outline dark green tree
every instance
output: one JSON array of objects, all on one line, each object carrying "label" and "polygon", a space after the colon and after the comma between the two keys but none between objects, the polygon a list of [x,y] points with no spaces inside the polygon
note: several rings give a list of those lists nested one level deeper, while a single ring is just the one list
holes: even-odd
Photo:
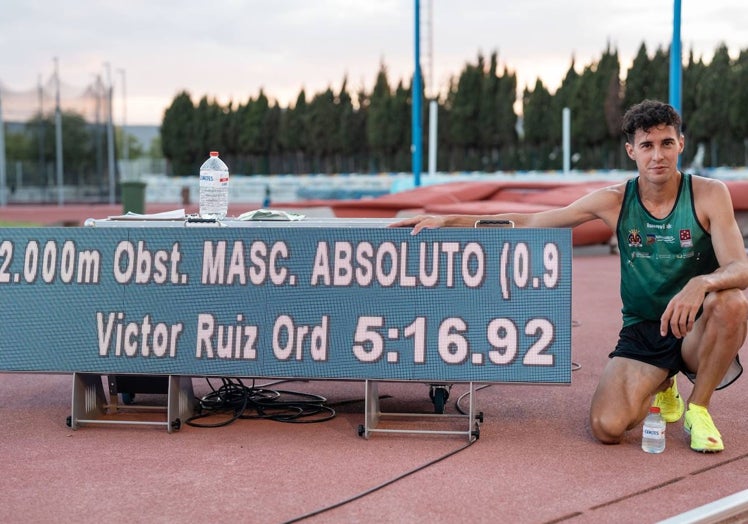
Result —
[{"label": "dark green tree", "polygon": [[280,125],[282,110],[277,101],[273,101],[265,115],[263,123],[263,141],[265,148],[261,156],[260,174],[268,174],[277,173],[282,170],[281,153],[281,148],[279,140]]},{"label": "dark green tree", "polygon": [[548,121],[552,111],[553,103],[552,96],[539,77],[532,91],[526,88],[523,94],[523,142],[525,153],[525,162],[522,168],[537,170],[549,168],[548,160],[554,144]]},{"label": "dark green tree", "polygon": [[398,140],[390,135],[391,126],[389,122],[391,116],[392,94],[388,80],[386,66],[381,64],[372,93],[368,99],[368,108],[366,126],[366,135],[372,155],[372,169],[376,171],[386,171],[390,169],[390,153],[396,146]]},{"label": "dark green tree", "polygon": [[307,111],[306,95],[303,89],[299,92],[294,106],[288,108],[282,112],[279,133],[279,140],[281,148],[289,155],[289,162],[288,167],[283,170],[295,173],[305,173],[307,169],[305,162],[305,152],[307,149],[307,135],[306,131]]},{"label": "dark green tree", "polygon": [[669,53],[659,47],[651,59],[648,55],[646,45],[642,43],[632,65],[627,71],[623,99],[623,107],[624,111],[633,105],[645,99],[652,99],[664,101],[668,101],[669,81]]},{"label": "dark green tree", "polygon": [[193,116],[194,136],[195,146],[205,159],[207,159],[210,151],[219,151],[224,159],[227,155],[224,140],[224,109],[214,100],[210,100],[206,97],[202,97],[195,109]]},{"label": "dark green tree", "polygon": [[748,165],[748,89],[743,88],[748,85],[748,50],[742,50],[733,67],[732,81],[729,91],[729,114],[730,134],[737,142],[738,147],[742,146],[742,160],[738,154],[734,161],[738,165]]},{"label": "dark green tree", "polygon": [[579,146],[582,151],[579,167],[592,168],[599,166],[611,168],[616,156],[610,157],[616,147],[619,133],[614,130],[620,120],[620,95],[619,82],[620,66],[617,52],[608,47],[599,61],[586,66],[579,80],[578,90],[572,106],[572,117]]},{"label": "dark green tree", "polygon": [[517,128],[518,122],[518,118],[514,108],[517,101],[517,80],[516,75],[505,67],[503,72],[499,77],[498,89],[496,94],[497,100],[496,104],[498,128],[498,142],[499,150],[505,160],[500,160],[496,167],[500,169],[508,168],[512,169],[512,165],[507,165],[507,162],[511,162],[511,155],[517,145],[518,139]]},{"label": "dark green tree", "polygon": [[506,69],[500,74],[498,70],[498,60],[497,53],[493,52],[491,56],[489,66],[483,78],[482,92],[479,101],[479,144],[481,149],[483,169],[494,170],[504,167],[502,159],[504,153],[511,152],[516,144],[517,140],[516,132],[517,118],[514,108],[516,100],[516,76]]},{"label": "dark green tree", "polygon": [[363,89],[356,94],[355,105],[352,98],[341,89],[340,99],[341,109],[341,120],[340,129],[342,141],[342,151],[345,159],[344,170],[350,172],[366,171],[367,167],[366,158],[368,154],[366,135],[366,119],[367,95]]},{"label": "dark green tree", "polygon": [[499,115],[498,104],[500,103],[499,86],[500,81],[497,69],[498,64],[497,53],[493,52],[491,56],[488,69],[482,76],[482,82],[480,95],[477,99],[478,103],[478,136],[477,141],[483,155],[484,167],[489,169],[492,157],[498,156],[498,149],[501,144],[499,128]]},{"label": "dark green tree", "polygon": [[449,138],[453,148],[453,158],[455,163],[464,169],[477,170],[482,168],[479,151],[480,145],[480,110],[483,87],[484,67],[484,58],[479,54],[476,64],[467,64],[461,73],[456,84],[453,83],[449,96],[449,108],[450,112],[449,127]]},{"label": "dark green tree", "polygon": [[696,87],[700,84],[705,74],[707,66],[701,58],[696,59],[693,50],[691,50],[686,65],[683,70],[682,79],[682,129],[686,139],[685,143],[685,147],[682,157],[688,166],[691,164],[699,149],[706,147],[703,143],[704,137],[699,135],[699,130],[692,125],[697,106],[697,91]]},{"label": "dark green tree", "polygon": [[[437,156],[436,160],[438,169],[451,171],[455,169],[451,153],[452,145],[450,136],[451,122],[450,102],[448,96],[443,99],[439,98],[437,101]],[[448,92],[452,93],[451,87]]]},{"label": "dark green tree", "polygon": [[307,112],[307,140],[315,161],[313,166],[315,170],[329,173],[333,171],[333,158],[340,149],[339,126],[339,121],[335,104],[335,95],[329,86],[325,91],[314,96],[309,104]]},{"label": "dark green tree", "polygon": [[412,134],[411,89],[405,87],[401,80],[396,87],[394,94],[390,101],[390,117],[388,120],[388,134],[390,138],[390,147],[388,154],[392,160],[392,168],[397,171],[406,171],[412,168],[411,140]]},{"label": "dark green tree", "polygon": [[237,110],[238,127],[238,154],[240,158],[241,170],[247,174],[256,174],[266,172],[267,160],[271,140],[265,127],[270,109],[269,101],[262,88],[256,98],[250,98],[246,104],[239,106]]},{"label": "dark green tree", "polygon": [[571,113],[571,143],[572,155],[579,152],[579,127],[575,115],[578,103],[577,97],[580,86],[580,76],[577,72],[574,58],[573,57],[569,68],[560,86],[554,95],[552,101],[552,109],[547,119],[550,137],[554,147],[550,154],[552,168],[561,169],[563,165],[562,137],[563,129],[562,122],[564,109],[568,108]]},{"label": "dark green tree", "polygon": [[172,175],[184,175],[197,173],[202,155],[195,142],[193,125],[195,108],[188,92],[184,91],[176,96],[169,107],[165,111],[160,131],[162,139],[162,148],[164,157],[170,162]]},{"label": "dark green tree", "polygon": [[705,71],[696,88],[695,109],[690,121],[691,125],[691,134],[696,141],[708,143],[706,158],[706,165],[715,166],[720,165],[720,147],[726,148],[729,137],[729,126],[725,124],[729,122],[730,110],[729,106],[730,100],[725,91],[732,84],[731,65],[731,60],[726,46],[723,44],[717,48],[711,62]]},{"label": "dark green tree", "polygon": [[[96,168],[93,140],[90,126],[79,113],[64,111],[61,116],[62,151],[63,173],[63,184],[104,184],[102,170]],[[27,143],[30,149],[23,156],[31,158],[35,153],[42,156],[38,159],[42,165],[54,166],[56,161],[55,116],[51,115],[42,118],[38,115],[28,122],[26,128],[32,132]],[[48,177],[51,170],[46,173],[42,170],[39,174],[38,182],[42,185],[54,185],[57,181]]]},{"label": "dark green tree", "polygon": [[[26,132],[22,131],[18,132],[10,132],[6,124],[5,134],[6,164],[8,168],[13,165],[19,165],[23,166],[23,179],[21,183],[29,184],[38,183],[39,174],[35,168],[39,165],[34,161],[36,152],[32,147],[32,141],[33,137],[32,133],[28,132],[29,127],[26,128]],[[7,183],[12,194],[16,188],[16,176],[8,176]]]}]

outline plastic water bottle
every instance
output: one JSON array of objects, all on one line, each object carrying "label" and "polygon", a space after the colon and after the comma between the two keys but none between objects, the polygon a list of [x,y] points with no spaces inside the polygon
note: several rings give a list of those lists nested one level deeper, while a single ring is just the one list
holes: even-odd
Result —
[{"label": "plastic water bottle", "polygon": [[219,157],[219,153],[215,151],[210,151],[210,157],[200,166],[199,195],[199,213],[202,218],[213,218],[221,221],[227,215],[228,205],[229,171],[227,166]]},{"label": "plastic water bottle", "polygon": [[652,453],[661,453],[665,450],[666,442],[665,434],[666,432],[666,423],[660,413],[660,408],[654,406],[649,408],[649,413],[645,419],[643,424],[642,441],[642,448],[645,452]]}]

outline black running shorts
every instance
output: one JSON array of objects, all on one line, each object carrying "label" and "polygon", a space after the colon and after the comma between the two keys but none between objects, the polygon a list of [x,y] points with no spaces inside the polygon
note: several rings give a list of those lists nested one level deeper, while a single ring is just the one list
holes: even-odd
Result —
[{"label": "black running shorts", "polygon": [[[660,333],[660,321],[642,321],[635,324],[623,327],[619,334],[619,339],[615,349],[609,354],[609,358],[620,357],[634,359],[668,371],[668,377],[673,376],[682,371],[690,381],[694,382],[696,374],[687,368],[681,354],[682,340],[669,333],[663,337]],[[738,357],[736,357],[722,381],[716,389],[723,389],[736,380],[742,373],[743,369]]]},{"label": "black running shorts", "polygon": [[675,376],[678,372],[687,370],[682,358],[681,351],[682,340],[669,333],[663,337],[660,333],[660,321],[642,321],[635,324],[623,327],[619,334],[619,339],[615,349],[608,357],[622,357],[641,361],[662,369],[668,369],[668,376]]}]

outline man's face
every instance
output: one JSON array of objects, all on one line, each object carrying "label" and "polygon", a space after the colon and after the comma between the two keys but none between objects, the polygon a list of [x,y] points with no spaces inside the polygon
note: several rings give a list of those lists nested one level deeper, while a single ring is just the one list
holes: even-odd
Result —
[{"label": "man's face", "polygon": [[639,174],[653,179],[668,177],[677,172],[679,154],[683,151],[684,143],[683,135],[679,134],[673,126],[663,124],[646,130],[640,129],[636,131],[633,144],[626,142],[626,150],[630,158],[636,162]]}]

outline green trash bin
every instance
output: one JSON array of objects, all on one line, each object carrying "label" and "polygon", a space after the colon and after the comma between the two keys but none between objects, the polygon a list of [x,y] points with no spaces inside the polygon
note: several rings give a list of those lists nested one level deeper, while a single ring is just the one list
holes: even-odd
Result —
[{"label": "green trash bin", "polygon": [[145,191],[146,183],[139,181],[128,181],[120,183],[121,191],[121,200],[123,208],[123,214],[130,212],[140,214],[145,214]]}]

